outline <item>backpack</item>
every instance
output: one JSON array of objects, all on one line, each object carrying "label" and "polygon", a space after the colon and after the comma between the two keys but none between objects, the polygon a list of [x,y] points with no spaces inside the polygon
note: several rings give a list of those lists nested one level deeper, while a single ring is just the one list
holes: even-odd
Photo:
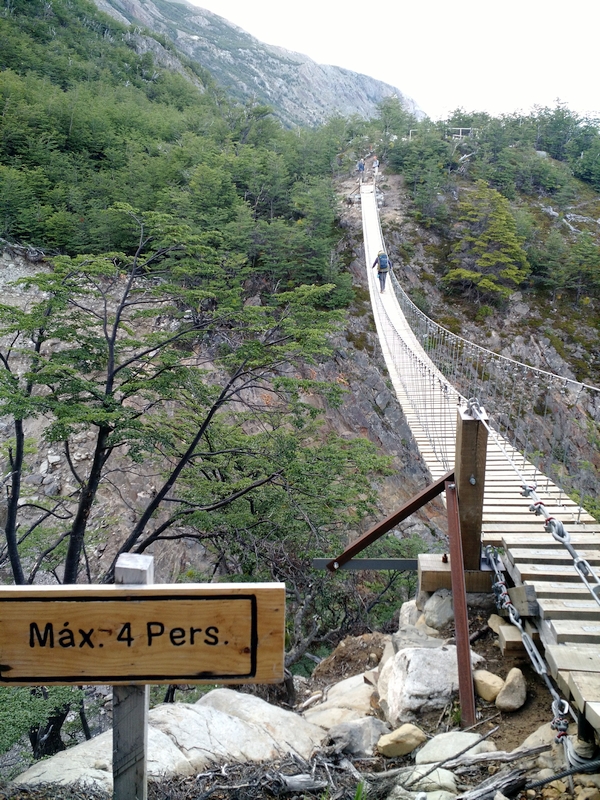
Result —
[{"label": "backpack", "polygon": [[379,264],[378,271],[383,272],[387,272],[389,268],[389,262],[388,257],[385,253],[381,253],[378,257]]}]

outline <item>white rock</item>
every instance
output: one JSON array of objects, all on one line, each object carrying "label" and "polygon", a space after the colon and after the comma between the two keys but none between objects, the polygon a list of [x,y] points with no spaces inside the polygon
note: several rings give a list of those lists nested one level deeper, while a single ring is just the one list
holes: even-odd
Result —
[{"label": "white rock", "polygon": [[419,617],[421,612],[419,610],[416,605],[416,598],[403,603],[400,609],[399,620],[399,625],[414,625]]},{"label": "white rock", "polygon": [[395,652],[394,648],[391,635],[385,645],[384,649],[379,665],[380,672],[384,665],[394,656]]},{"label": "white rock", "polygon": [[439,633],[438,629],[431,626],[427,624],[425,615],[426,614],[422,613],[415,624],[415,627],[429,637],[437,637]]},{"label": "white rock", "polygon": [[[112,792],[112,731],[107,731],[94,738],[44,760],[38,762],[16,778],[15,783],[28,785],[47,784],[65,785],[78,783]],[[166,734],[150,726],[148,732],[148,752],[147,765],[149,777],[157,778],[192,775],[194,771],[190,762],[177,748]]]},{"label": "white rock", "polygon": [[[451,771],[440,768],[436,769],[428,775],[424,775],[429,771],[430,766],[424,764],[417,767],[411,774],[405,782],[405,785],[409,784],[414,780],[416,781],[409,787],[411,791],[425,791],[427,792],[441,790],[457,794],[456,780],[454,775]],[[422,775],[424,776],[419,780],[415,780]]]},{"label": "white rock", "polygon": [[453,757],[470,745],[474,746],[469,750],[469,754],[475,754],[480,752],[480,747],[478,743],[485,744],[485,742],[481,742],[481,735],[474,732],[451,731],[437,735],[427,742],[417,754],[415,760],[415,764],[424,764],[440,762]]},{"label": "white rock", "polygon": [[429,635],[421,626],[404,624],[399,626],[399,630],[392,635],[392,642],[395,653],[407,647],[439,647],[443,645],[443,640],[439,638],[437,630],[432,629],[436,636]]},{"label": "white rock", "polygon": [[371,699],[373,692],[373,687],[365,682],[362,674],[346,679],[330,687],[324,702],[308,709],[304,712],[304,716],[309,722],[327,729],[339,724],[361,718],[370,714],[371,710]]},{"label": "white rock", "polygon": [[387,703],[387,699],[390,677],[392,673],[394,656],[386,661],[380,671],[377,686],[377,690],[380,700]]},{"label": "white rock", "polygon": [[554,742],[556,737],[556,731],[551,728],[551,723],[549,722],[541,726],[524,740],[518,748],[515,748],[514,752],[521,749],[530,749],[545,744],[550,744]]},{"label": "white rock", "polygon": [[327,731],[337,726],[364,718],[365,714],[353,708],[340,707],[334,706],[327,706],[321,704],[306,710],[304,713],[305,718],[311,723],[321,727]]},{"label": "white rock", "polygon": [[46,457],[49,465],[54,465],[60,463],[61,459],[62,458],[58,455],[50,454]]},{"label": "white rock", "polygon": [[356,758],[368,758],[373,756],[376,745],[383,735],[389,733],[390,729],[388,725],[381,720],[374,717],[364,717],[364,718],[345,723],[330,729],[329,736],[336,750],[349,754]]},{"label": "white rock", "polygon": [[160,705],[150,711],[149,718],[152,725],[167,734],[176,746],[191,763],[195,770],[201,770],[216,762],[236,761],[241,762],[259,762],[272,760],[280,756],[283,749],[268,733],[256,726],[213,708],[181,703]]},{"label": "white rock", "polygon": [[425,621],[427,625],[438,630],[454,619],[452,592],[448,589],[438,589],[433,594],[426,602],[424,606],[424,611]]},{"label": "white rock", "polygon": [[237,692],[224,687],[210,692],[197,701],[196,706],[210,707],[258,726],[269,733],[281,746],[286,753],[295,753],[308,760],[313,752],[325,738],[327,732],[322,728],[310,723],[299,715],[271,704],[253,695]]},{"label": "white rock", "polygon": [[[388,709],[388,720],[395,728],[401,723],[410,720],[414,714],[423,711],[443,708],[458,691],[458,674],[456,646],[446,645],[438,648],[409,648],[399,651],[392,662],[391,672],[387,694]],[[476,666],[484,660],[471,652],[472,665]]]}]

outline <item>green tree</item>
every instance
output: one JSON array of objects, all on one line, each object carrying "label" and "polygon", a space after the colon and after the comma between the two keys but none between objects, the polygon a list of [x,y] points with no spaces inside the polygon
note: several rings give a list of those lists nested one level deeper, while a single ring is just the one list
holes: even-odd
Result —
[{"label": "green tree", "polygon": [[474,298],[478,302],[485,299],[500,302],[506,299],[528,276],[530,269],[521,239],[517,235],[516,224],[507,200],[497,191],[488,187],[482,182],[478,182],[477,186],[459,205],[459,237],[452,249],[451,262],[456,265],[447,272],[442,282],[449,288],[458,288],[467,296]]},{"label": "green tree", "polygon": [[[1,336],[0,411],[13,419],[14,433],[7,452],[9,470],[5,553],[16,583],[32,582],[41,569],[68,583],[78,581],[84,563],[88,579],[111,578],[112,565],[103,576],[91,571],[86,548],[104,522],[98,496],[103,486],[112,485],[114,470],[155,476],[156,490],[134,513],[134,519],[119,551],[142,550],[175,527],[182,537],[181,524],[204,523],[228,510],[241,521],[242,497],[257,506],[255,495],[265,496],[267,483],[285,497],[294,497],[292,473],[308,462],[315,435],[313,405],[300,401],[300,393],[320,393],[334,403],[339,392],[313,381],[292,377],[310,360],[328,352],[327,337],[338,316],[321,308],[332,287],[303,286],[274,295],[263,305],[244,305],[240,265],[168,218],[154,214],[140,217],[127,212],[139,227],[139,247],[132,258],[116,253],[98,257],[56,258],[52,271],[39,274],[25,282],[44,294],[24,310],[0,305]],[[366,446],[329,440],[330,461],[323,461],[346,485],[334,481],[302,519],[309,530],[318,507],[327,516],[347,517],[347,487],[364,483],[366,472],[378,464]],[[60,449],[71,471],[72,488],[37,500],[25,478],[32,473],[36,453],[28,448],[26,427],[34,418],[44,418],[44,441]],[[85,470],[72,456],[81,432],[93,434],[93,449]],[[358,447],[364,448],[363,467],[357,467]],[[202,368],[203,359],[213,362],[210,371]],[[208,526],[209,533],[220,528],[216,521]]]},{"label": "green tree", "polygon": [[406,138],[412,125],[416,123],[414,115],[407,111],[397,96],[390,96],[382,99],[377,105],[378,115],[375,121],[375,133],[379,138],[379,142],[375,143],[380,159],[386,159],[391,148],[394,148],[397,141]]},{"label": "green tree", "polygon": [[585,295],[600,296],[600,249],[593,236],[587,231],[579,235],[569,253],[566,265],[565,287],[574,291],[576,302],[579,303]]}]

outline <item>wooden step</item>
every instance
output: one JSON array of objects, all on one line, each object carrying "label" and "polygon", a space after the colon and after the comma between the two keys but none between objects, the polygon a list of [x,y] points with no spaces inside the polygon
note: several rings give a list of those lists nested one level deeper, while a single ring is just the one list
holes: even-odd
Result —
[{"label": "wooden step", "polygon": [[588,644],[583,644],[571,647],[567,647],[560,644],[546,646],[545,654],[546,660],[552,676],[556,679],[558,670],[590,672],[595,672],[600,673],[600,645]]},{"label": "wooden step", "polygon": [[[531,550],[542,549],[547,546],[553,549],[560,544],[554,540],[551,534],[542,530],[541,534],[525,533],[506,533],[502,535],[503,546],[507,549],[528,548]],[[578,550],[585,548],[600,550],[600,531],[596,532],[576,533],[570,533],[570,543]]]},{"label": "wooden step", "polygon": [[[548,566],[569,565],[573,565],[573,559],[569,552],[564,548],[540,548],[536,549],[520,548],[511,548],[507,550],[507,554],[513,564],[518,564],[521,562],[526,562],[532,564],[547,564]],[[579,556],[587,560],[591,566],[596,566],[600,565],[600,549],[578,549]]]},{"label": "wooden step", "polygon": [[600,607],[593,599],[587,600],[559,599],[537,598],[537,601],[541,618],[553,620],[564,619],[570,619],[574,617],[579,621],[588,620],[600,622]]},{"label": "wooden step", "polygon": [[521,583],[535,581],[568,582],[576,582],[581,584],[581,579],[578,573],[576,573],[572,565],[555,565],[524,563],[515,564],[511,562],[507,563],[505,562],[506,566],[511,576],[517,585]]},{"label": "wooden step", "polygon": [[600,730],[600,702],[590,701],[586,703],[586,709],[585,714],[586,718],[590,723],[597,731]]},{"label": "wooden step", "polygon": [[575,618],[568,619],[557,619],[549,620],[550,629],[554,637],[555,642],[559,644],[564,643],[580,644],[585,643],[600,644],[600,621],[596,622],[589,620],[582,620]]},{"label": "wooden step", "polygon": [[586,586],[580,581],[576,583],[571,583],[556,581],[525,581],[524,585],[532,585],[535,591],[538,601],[543,598],[550,598],[557,599],[561,598],[569,600],[573,599],[582,600],[586,600],[590,598],[590,593]]},{"label": "wooden step", "polygon": [[585,714],[587,703],[592,702],[600,703],[600,673],[588,671],[584,672],[580,671],[570,671],[569,676],[568,683],[571,694],[579,710]]}]

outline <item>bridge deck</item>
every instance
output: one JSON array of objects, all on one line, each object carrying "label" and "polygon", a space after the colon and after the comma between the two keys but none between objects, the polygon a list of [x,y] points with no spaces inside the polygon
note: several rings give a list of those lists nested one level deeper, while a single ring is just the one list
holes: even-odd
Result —
[{"label": "bridge deck", "polygon": [[[537,483],[549,513],[564,524],[577,551],[593,566],[600,565],[600,524],[565,495],[558,486],[541,474],[507,442],[490,439],[488,445],[483,515],[482,544],[503,548],[502,558],[506,571],[516,586],[532,586],[536,593],[538,614],[527,620],[530,630],[539,636],[551,674],[568,700],[600,731],[600,608],[575,572],[570,554],[544,529],[544,520],[530,512],[531,501],[520,494],[522,475],[528,481]],[[366,264],[374,317],[389,376],[422,456],[434,481],[454,466],[457,406],[461,399],[428,357],[406,321],[390,282],[381,295],[375,271],[371,266],[383,245],[375,192],[373,185],[362,185],[361,197]],[[519,634],[515,627],[509,634]]]}]

